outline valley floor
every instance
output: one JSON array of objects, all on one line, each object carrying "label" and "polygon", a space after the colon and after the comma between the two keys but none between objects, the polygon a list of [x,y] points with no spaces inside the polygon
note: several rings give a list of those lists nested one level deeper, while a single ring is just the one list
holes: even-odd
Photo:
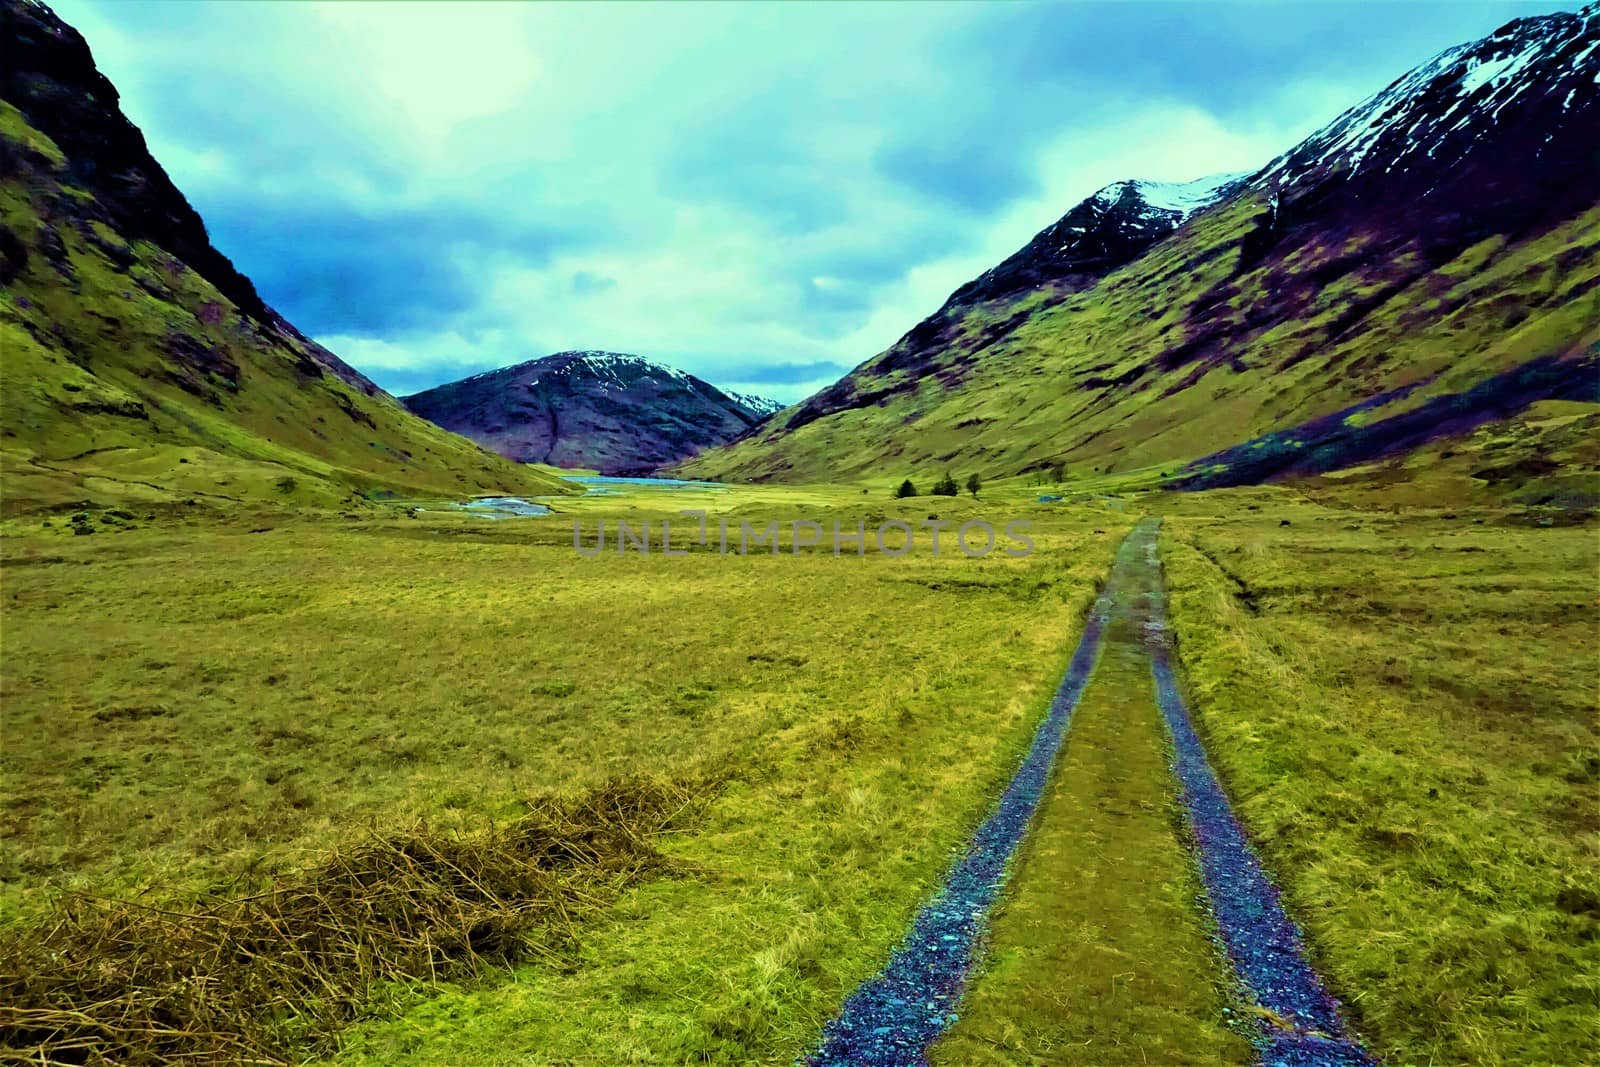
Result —
[{"label": "valley floor", "polygon": [[[339,850],[416,827],[472,838],[549,803],[643,782],[689,800],[647,843],[659,860],[574,884],[571,921],[544,931],[527,961],[441,986],[382,983],[342,1031],[271,1022],[279,1053],[374,1063],[786,1063],[806,1054],[847,995],[879,969],[1013,773],[1056,687],[1121,538],[1145,509],[1166,513],[1159,546],[1192,714],[1226,790],[1307,938],[1307,951],[1373,1052],[1396,1063],[1571,1063],[1595,1053],[1598,898],[1594,529],[1521,525],[1518,512],[1392,512],[1314,503],[1289,489],[1137,497],[1120,509],[1038,503],[1024,490],[901,502],[841,487],[561,500],[552,516],[495,522],[458,514],[197,518],[74,538],[63,525],[9,524],[4,539],[4,925],[0,987],[15,992],[17,948],[58,916],[61,888],[195,909],[271,872],[292,882]],[[940,1062],[1247,1062],[1253,1026],[1211,942],[1147,671],[1108,655],[1073,724],[1040,813],[1016,860],[958,1021],[935,1052]],[[1031,557],[866,553],[718,554],[714,520],[916,521],[1032,520]],[[679,556],[575,552],[573,519],[590,545],[598,521],[678,519],[679,505],[712,511],[712,543]]]}]

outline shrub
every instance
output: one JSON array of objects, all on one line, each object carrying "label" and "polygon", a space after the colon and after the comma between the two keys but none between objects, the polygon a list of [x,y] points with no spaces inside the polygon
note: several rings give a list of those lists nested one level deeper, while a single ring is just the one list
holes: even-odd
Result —
[{"label": "shrub", "polygon": [[254,886],[166,907],[90,896],[66,896],[51,921],[38,929],[9,929],[0,940],[0,1059],[17,1062],[215,1063],[222,1062],[282,1063],[306,1050],[329,1051],[334,1031],[372,1008],[387,991],[427,979],[462,980],[534,955],[553,956],[571,934],[573,917],[600,906],[619,889],[672,863],[655,851],[654,840],[689,810],[709,784],[625,777],[575,797],[541,798],[522,817],[472,833],[451,834],[421,823],[334,850],[315,868],[283,873]]}]

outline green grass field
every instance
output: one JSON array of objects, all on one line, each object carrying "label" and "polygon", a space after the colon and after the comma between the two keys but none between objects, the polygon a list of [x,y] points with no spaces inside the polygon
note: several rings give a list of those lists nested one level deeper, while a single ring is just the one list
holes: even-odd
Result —
[{"label": "green grass field", "polygon": [[[1515,511],[1389,513],[1314,503],[1292,489],[1128,498],[1117,508],[1033,504],[1034,488],[1001,486],[979,498],[892,500],[879,488],[739,488],[560,499],[552,517],[494,522],[452,512],[183,512],[76,537],[60,517],[4,524],[4,937],[25,942],[58,918],[66,889],[189,909],[273,873],[292,884],[361,842],[416,829],[475,840],[542,803],[648,779],[693,800],[651,843],[662,863],[626,877],[572,883],[586,906],[521,964],[438,985],[380,982],[339,1031],[278,1019],[281,1055],[364,1063],[787,1063],[802,1054],[846,994],[876,970],[1011,773],[1060,676],[1117,543],[1142,508],[1171,512],[1161,544],[1195,713],[1221,775],[1362,1036],[1397,1063],[1577,1063],[1594,1042],[1595,541],[1593,528],[1521,525]],[[1108,665],[1088,694],[1055,783],[994,922],[995,953],[982,965],[948,1055],[1046,1034],[1063,1049],[1095,1031],[1128,1055],[1037,1062],[1140,1062],[1138,1049],[1189,1049],[1188,1062],[1227,1062],[1244,1048],[1218,1018],[1229,997],[1204,940],[1147,684]],[[766,552],[740,557],[697,546],[685,556],[576,554],[571,523],[672,518],[681,505],[741,520],[1032,519],[1031,558]],[[1042,989],[1039,966],[1076,975],[1017,1019],[1009,989]],[[1119,944],[1159,962],[1151,972],[1115,959]],[[1061,891],[1061,874],[1087,856],[1081,890]],[[1045,929],[1046,953],[1006,951]]]},{"label": "green grass field", "polygon": [[1224,781],[1310,936],[1315,956],[1379,1052],[1400,1063],[1507,1064],[1586,1062],[1600,1049],[1600,895],[1599,733],[1596,728],[1600,550],[1592,523],[1575,529],[1521,524],[1494,512],[1374,513],[1287,505],[1274,494],[1253,491],[1191,500],[1173,524],[1167,556],[1173,615],[1199,721]]},{"label": "green grass field", "polygon": [[[674,781],[715,783],[716,802],[669,850],[696,874],[643,886],[620,914],[658,914],[666,923],[619,919],[583,940],[582,968],[538,975],[568,985],[570,1005],[535,1028],[517,1006],[526,986],[489,987],[478,1027],[437,1027],[436,1042],[418,1042],[409,1023],[364,1039],[380,1060],[410,1049],[446,1061],[516,1038],[571,1056],[604,1040],[615,1053],[771,1059],[794,1053],[845,989],[867,973],[1007,774],[1052,686],[1125,521],[1082,512],[1047,516],[1031,560],[811,555],[577,556],[568,516],[502,522],[426,512],[421,518],[177,525],[73,538],[60,526],[6,539],[6,888],[14,923],[41,922],[53,885],[166,899],[196,894],[259,863],[307,864],[312,850],[419,819],[460,831],[519,812],[527,796],[572,792],[640,772]],[[886,510],[852,493],[797,511],[759,493],[729,501],[739,515],[876,517]],[[628,505],[585,500],[585,528]],[[645,495],[634,517],[671,514],[691,497],[661,505]],[[940,501],[947,515],[980,510],[970,501]],[[638,1033],[641,1015],[659,1021],[653,1037]]]}]

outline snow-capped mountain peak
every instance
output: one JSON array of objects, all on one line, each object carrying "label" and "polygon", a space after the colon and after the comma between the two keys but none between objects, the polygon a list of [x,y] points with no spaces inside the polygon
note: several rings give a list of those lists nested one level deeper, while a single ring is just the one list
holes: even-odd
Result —
[{"label": "snow-capped mountain peak", "polygon": [[[1317,133],[1267,165],[1251,182],[1254,187],[1271,188],[1374,170],[1386,174],[1413,168],[1452,164],[1470,153],[1491,127],[1510,127],[1519,122],[1524,112],[1539,112],[1545,144],[1561,135],[1559,119],[1576,128],[1581,113],[1592,113],[1600,102],[1600,2],[1579,11],[1514,20],[1486,38],[1447,49],[1347,111]],[[1546,102],[1558,100],[1558,128],[1552,129]],[[1532,145],[1529,152],[1541,155],[1540,144]]]},{"label": "snow-capped mountain peak", "polygon": [[955,292],[946,307],[993,299],[1041,284],[1099,277],[1136,257],[1157,241],[1163,239],[1200,211],[1232,195],[1249,175],[1228,172],[1179,183],[1128,179],[1107,185],[1083,200],[1007,260]]},{"label": "snow-capped mountain peak", "polygon": [[758,418],[765,418],[783,409],[786,405],[779,401],[759,395],[725,390],[727,396],[748,410]]},{"label": "snow-capped mountain peak", "polygon": [[1222,198],[1236,182],[1249,176],[1249,172],[1233,172],[1208,176],[1185,182],[1165,182],[1141,180],[1129,180],[1113,183],[1096,192],[1089,200],[1110,207],[1129,196],[1137,198],[1149,212],[1176,216],[1182,221]]}]

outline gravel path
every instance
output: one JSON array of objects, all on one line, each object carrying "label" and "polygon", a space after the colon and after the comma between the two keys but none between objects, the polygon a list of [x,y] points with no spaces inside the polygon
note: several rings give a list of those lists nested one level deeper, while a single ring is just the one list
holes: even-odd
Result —
[{"label": "gravel path", "polygon": [[[1166,625],[1164,593],[1158,583],[1145,627],[1158,703],[1174,747],[1173,769],[1181,785],[1181,797],[1195,842],[1201,875],[1224,949],[1255,1005],[1276,1017],[1262,1016],[1257,1041],[1263,1067],[1368,1067],[1377,1062],[1347,1036],[1341,1009],[1304,957],[1301,932],[1283,910],[1277,893],[1234,813],[1191,724],[1171,661],[1171,637]],[[1148,565],[1160,569],[1155,550],[1155,527],[1150,526],[1145,551]]]},{"label": "gravel path", "polygon": [[911,929],[882,972],[859,987],[824,1028],[816,1049],[803,1062],[814,1067],[909,1067],[926,1064],[928,1048],[952,1022],[987,926],[988,914],[1052,772],[1078,702],[1097,662],[1103,633],[1114,610],[1133,611],[1142,622],[1160,709],[1174,745],[1173,769],[1197,848],[1198,865],[1223,947],[1262,1022],[1255,1039],[1262,1067],[1372,1067],[1377,1062],[1346,1034],[1341,1009],[1304,958],[1300,932],[1282,909],[1278,896],[1233,812],[1187,716],[1173,668],[1156,545],[1159,519],[1147,518],[1122,542],[1105,589],[1095,604],[1061,685],[1023,763],[939,892],[918,912]]},{"label": "gravel path", "polygon": [[919,912],[908,935],[880,974],[858,988],[824,1029],[819,1047],[804,1061],[815,1067],[883,1067],[926,1063],[926,1049],[956,1017],[955,1011],[974,960],[974,949],[987,924],[988,911],[1007,873],[1007,864],[1026,831],[1054,765],[1075,708],[1093,670],[1107,620],[1121,580],[1137,561],[1125,540],[1105,590],[1097,600],[1065,676],[1021,766],[1003,794],[994,813],[979,827],[962,859],[950,873],[942,890]]}]

